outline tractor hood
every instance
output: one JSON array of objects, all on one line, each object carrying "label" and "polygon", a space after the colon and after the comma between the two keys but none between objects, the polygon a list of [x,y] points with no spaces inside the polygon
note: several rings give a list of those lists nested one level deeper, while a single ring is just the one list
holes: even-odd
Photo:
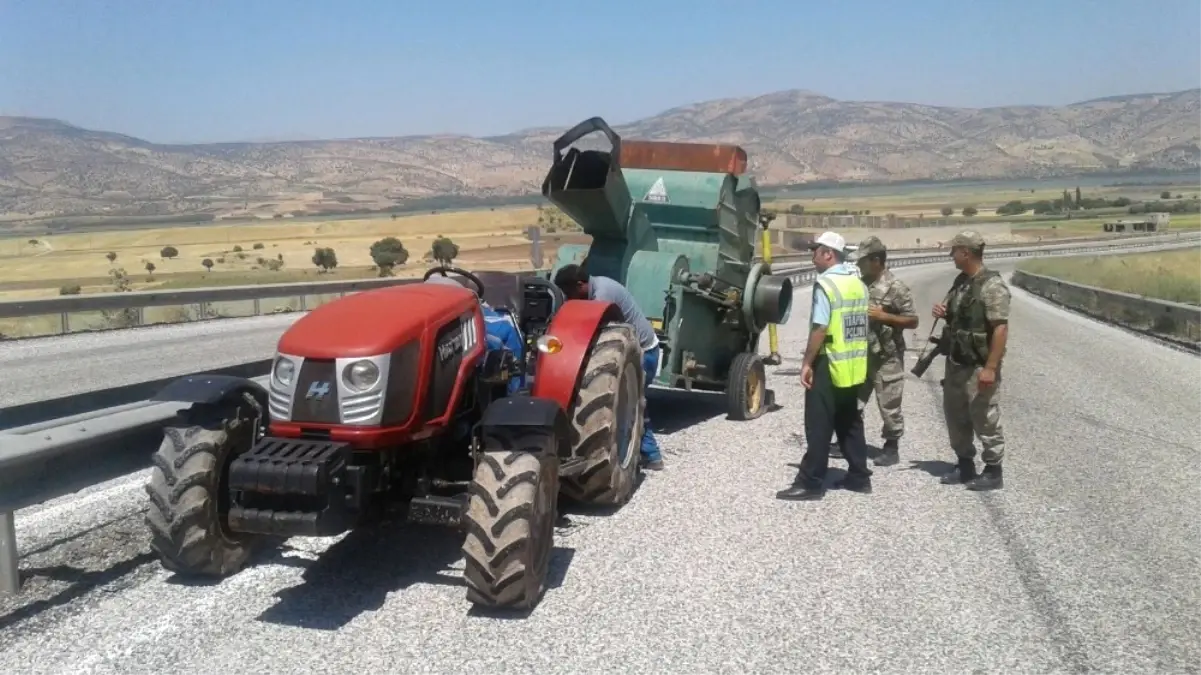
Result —
[{"label": "tractor hood", "polygon": [[468,312],[478,312],[478,302],[473,292],[461,287],[415,283],[359,292],[327,303],[311,311],[290,326],[279,340],[278,349],[280,353],[314,359],[329,359],[372,356],[388,353],[421,336],[428,324],[441,325]]}]

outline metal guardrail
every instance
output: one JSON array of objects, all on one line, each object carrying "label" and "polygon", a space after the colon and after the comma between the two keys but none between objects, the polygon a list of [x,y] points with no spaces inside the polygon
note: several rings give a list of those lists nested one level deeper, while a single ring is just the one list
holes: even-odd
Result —
[{"label": "metal guardrail", "polygon": [[[171,290],[136,291],[63,296],[46,298],[0,301],[0,318],[18,318],[59,315],[57,334],[71,333],[70,314],[76,313],[123,311],[132,312],[123,325],[90,330],[111,330],[148,325],[145,320],[145,310],[153,307],[198,306],[201,319],[211,318],[209,308],[213,303],[244,301],[254,303],[249,317],[263,315],[263,301],[284,298],[299,298],[299,311],[308,311],[306,298],[310,296],[335,295],[340,296],[369,289],[416,283],[418,278],[383,278],[248,285]],[[1100,246],[1134,246],[1138,243],[1176,239],[1201,233],[1170,233],[1159,235],[1138,235],[1134,237],[1107,239]],[[1053,251],[1064,248],[1078,248],[1079,244],[1052,243],[989,249],[988,258],[995,258],[1017,252],[1031,250]],[[773,257],[773,267],[777,274],[812,267],[800,260],[809,254],[791,254]],[[900,265],[902,260],[948,255],[946,251],[897,249],[890,256],[890,264]],[[546,270],[516,272],[523,277],[541,273]]]},{"label": "metal guardrail", "polygon": [[[141,432],[153,431],[169,420],[187,404],[138,401],[119,406],[13,428],[0,433],[0,593],[16,593],[20,586],[14,512],[65,494],[83,486],[47,488],[39,485],[46,466],[57,460],[69,460],[74,465],[97,462],[97,446],[106,441],[128,439]],[[1034,257],[1128,250],[1153,247],[1170,248],[1197,245],[1201,240],[1201,232],[1194,236],[1125,241],[1122,245],[1048,246],[1022,250],[1008,250],[989,255],[989,259]],[[313,288],[315,284],[288,284],[275,287],[242,287],[180,291],[171,297],[210,298],[217,296],[251,298],[275,297],[295,291],[280,288]],[[890,267],[903,267],[935,263],[948,263],[948,253],[891,258]],[[778,268],[775,273],[789,273],[794,284],[807,286],[818,274],[809,264],[787,268]],[[137,307],[129,293],[115,294],[111,307]],[[361,281],[331,283],[344,285],[345,291],[362,290]],[[142,294],[153,301],[169,302],[162,293]],[[412,282],[383,279],[368,287]],[[25,303],[83,300],[75,297]],[[268,374],[253,379],[265,384]],[[261,356],[249,363],[263,362]],[[118,442],[117,447],[129,446]]]},{"label": "metal guardrail", "polygon": [[1201,306],[1170,301],[1086,285],[1018,269],[1013,274],[1010,284],[1068,309],[1082,313],[1098,320],[1197,351],[1201,351]]}]

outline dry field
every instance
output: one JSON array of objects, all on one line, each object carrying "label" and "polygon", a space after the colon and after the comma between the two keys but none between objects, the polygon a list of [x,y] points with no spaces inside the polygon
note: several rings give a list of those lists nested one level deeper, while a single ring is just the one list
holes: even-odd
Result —
[{"label": "dry field", "polygon": [[1201,305],[1201,247],[1182,250],[1122,255],[1090,256],[1035,259],[1023,262],[1018,266],[1029,273],[1052,277],[1071,282],[1170,301]]},{"label": "dry field", "polygon": [[[331,247],[337,252],[338,268],[328,276],[335,278],[371,276],[370,244],[388,235],[399,238],[411,254],[407,265],[396,270],[398,277],[419,273],[429,266],[422,259],[438,235],[449,237],[460,247],[459,260],[466,265],[484,265],[505,269],[528,268],[529,243],[523,230],[538,220],[535,208],[512,208],[366,219],[224,224],[41,236],[33,245],[26,239],[0,239],[0,298],[55,296],[62,285],[81,285],[86,293],[106,289],[111,268],[124,268],[138,290],[152,288],[282,282],[316,278],[318,271],[311,260],[315,247]],[[557,243],[564,243],[561,233],[544,235],[544,253],[552,255]],[[281,257],[285,263],[280,271],[267,271],[257,259]],[[173,259],[162,259],[160,250],[171,245],[180,253]],[[200,262],[206,258],[215,261],[211,271],[206,271]],[[110,251],[118,255],[113,264],[105,257]],[[147,261],[156,267],[152,275],[145,270]]]}]

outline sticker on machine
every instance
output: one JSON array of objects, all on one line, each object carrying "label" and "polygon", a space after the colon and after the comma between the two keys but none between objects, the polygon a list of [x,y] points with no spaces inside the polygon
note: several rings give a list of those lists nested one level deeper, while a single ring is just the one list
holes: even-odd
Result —
[{"label": "sticker on machine", "polygon": [[845,342],[862,340],[868,339],[868,320],[865,314],[848,313],[843,314],[843,339]]},{"label": "sticker on machine", "polygon": [[649,202],[668,203],[669,199],[663,179],[660,176],[644,196],[643,201]]}]

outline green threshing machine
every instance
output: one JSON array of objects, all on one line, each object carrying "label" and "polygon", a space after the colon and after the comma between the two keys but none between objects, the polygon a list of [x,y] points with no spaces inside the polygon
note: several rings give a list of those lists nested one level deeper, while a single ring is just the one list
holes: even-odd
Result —
[{"label": "green threshing machine", "polygon": [[[554,142],[554,163],[543,183],[542,194],[576,222],[593,238],[590,246],[562,245],[549,277],[569,263],[585,264],[589,273],[613,278],[627,287],[657,331],[663,349],[660,372],[653,382],[673,389],[726,391],[730,418],[741,420],[755,419],[773,404],[774,395],[766,386],[764,359],[757,354],[760,335],[772,324],[786,324],[791,309],[792,283],[788,277],[771,275],[770,263],[754,262],[754,239],[758,226],[766,227],[771,216],[761,213],[760,195],[747,169],[747,153],[738,146],[622,140],[599,116],[577,125]],[[612,147],[608,152],[567,147],[594,131],[603,132]]]}]

